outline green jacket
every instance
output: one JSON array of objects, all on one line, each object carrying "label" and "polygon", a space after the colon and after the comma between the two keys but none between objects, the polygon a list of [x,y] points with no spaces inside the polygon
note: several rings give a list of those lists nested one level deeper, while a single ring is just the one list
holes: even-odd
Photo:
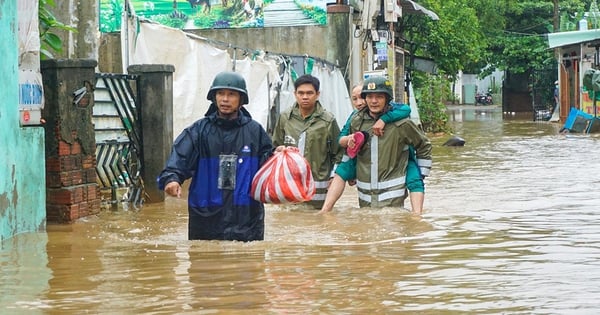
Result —
[{"label": "green jacket", "polygon": [[[387,123],[398,121],[398,120],[410,117],[411,109],[408,105],[400,103],[390,102],[392,106],[391,110],[390,110],[380,117],[384,123],[389,124]],[[354,114],[358,113],[358,110],[354,110],[348,118],[340,133],[338,140],[339,142],[339,138],[349,135],[350,123]]]},{"label": "green jacket", "polygon": [[316,194],[311,203],[316,208],[320,208],[325,198],[329,180],[333,175],[334,168],[341,160],[343,152],[337,141],[340,131],[336,120],[332,113],[325,110],[318,100],[315,109],[311,116],[304,119],[300,114],[297,102],[292,107],[281,113],[274,128],[272,139],[275,147],[282,145],[298,147],[303,155],[309,163],[316,186]]},{"label": "green jacket", "polygon": [[428,176],[432,162],[432,145],[426,135],[409,118],[386,124],[383,137],[372,136],[371,128],[377,120],[370,116],[367,108],[353,116],[350,126],[350,132],[367,131],[370,135],[357,156],[357,186],[359,197],[359,206],[364,207],[373,207],[377,208],[390,206],[403,207],[406,196],[406,168],[409,158],[409,149],[411,145],[415,150],[418,165],[423,176]]}]

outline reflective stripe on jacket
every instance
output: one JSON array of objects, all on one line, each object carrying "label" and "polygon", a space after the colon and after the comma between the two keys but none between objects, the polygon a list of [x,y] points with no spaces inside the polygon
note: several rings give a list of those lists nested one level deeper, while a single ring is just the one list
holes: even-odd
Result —
[{"label": "reflective stripe on jacket", "polygon": [[367,109],[356,114],[351,123],[351,133],[358,131],[366,131],[370,134],[369,138],[357,155],[357,186],[359,197],[359,206],[364,207],[383,207],[392,206],[403,207],[406,196],[406,168],[409,157],[408,147],[413,145],[418,160],[427,171],[431,166],[431,143],[424,133],[409,119],[405,119],[385,125],[384,136],[377,137],[372,134],[371,129],[376,120],[369,115]]}]

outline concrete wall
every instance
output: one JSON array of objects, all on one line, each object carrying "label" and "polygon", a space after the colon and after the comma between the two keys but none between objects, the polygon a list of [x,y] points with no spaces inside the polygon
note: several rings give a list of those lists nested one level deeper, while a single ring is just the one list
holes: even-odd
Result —
[{"label": "concrete wall", "polygon": [[98,59],[98,50],[100,34],[98,18],[99,6],[99,1],[90,1],[65,0],[61,1],[55,1],[56,6],[50,9],[58,21],[77,29],[77,32],[69,32],[54,30],[63,40],[63,49],[62,53],[55,53],[54,58],[58,59],[62,58],[77,59]]},{"label": "concrete wall", "polygon": [[[460,72],[457,79],[454,83],[456,88],[455,95],[461,101],[460,104],[475,104],[475,95],[477,92],[482,93],[487,93],[488,89],[494,87],[498,89],[497,93],[493,94],[493,98],[494,104],[501,104],[502,96],[502,87],[504,76],[504,71],[496,70],[490,75],[482,79],[479,79],[476,74],[465,74]],[[465,95],[465,91],[471,92],[474,95]]]},{"label": "concrete wall", "polygon": [[129,74],[139,74],[138,87],[140,91],[139,96],[138,110],[140,110],[142,127],[142,154],[144,166],[142,170],[142,176],[145,192],[147,196],[146,202],[161,202],[165,200],[165,193],[158,188],[156,177],[163,169],[170,155],[173,142],[173,73],[176,69],[171,65],[133,65],[128,68]]},{"label": "concrete wall", "polygon": [[17,234],[45,229],[45,175],[44,146],[44,127],[20,127],[19,123],[18,102],[18,55],[17,32],[17,1],[0,1],[0,55],[3,59],[0,65],[0,110],[0,162],[0,249],[1,241]]},{"label": "concrete wall", "polygon": [[[293,27],[248,28],[234,29],[210,29],[190,30],[189,32],[213,40],[231,44],[238,47],[277,53],[296,55],[302,55],[306,54],[310,56],[325,59],[327,58],[327,51],[332,45],[338,44],[327,39],[328,26],[295,26]],[[327,60],[333,63],[334,60]]]},{"label": "concrete wall", "polygon": [[[41,65],[46,103],[43,114],[46,119],[46,144],[45,148],[46,166],[46,192],[47,196],[46,205],[46,213],[48,222],[66,223],[90,215],[99,213],[101,203],[97,181],[96,168],[96,152],[95,133],[92,120],[92,111],[94,102],[93,91],[95,84],[95,68],[97,64],[96,60],[86,59],[55,59],[42,61]],[[74,91],[86,91],[80,94]]]},{"label": "concrete wall", "polygon": [[[351,23],[352,14],[349,6],[329,5],[328,10],[328,26],[304,26],[282,27],[223,29],[207,29],[191,30],[187,32],[206,38],[217,44],[222,43],[224,50],[229,43],[233,47],[251,50],[260,50],[277,54],[294,55],[305,55],[322,59],[339,66],[344,74],[350,57],[350,44],[353,40]],[[101,34],[99,50],[98,67],[100,72],[115,73],[124,73],[120,66],[122,62],[120,38],[120,33]],[[234,52],[234,48],[229,48],[229,53],[233,56],[235,52],[237,60],[243,58],[244,51],[238,49]]]}]

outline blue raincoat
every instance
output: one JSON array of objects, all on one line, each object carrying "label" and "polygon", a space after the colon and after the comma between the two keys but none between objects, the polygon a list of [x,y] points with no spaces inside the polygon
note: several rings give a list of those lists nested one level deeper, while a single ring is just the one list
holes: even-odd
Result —
[{"label": "blue raincoat", "polygon": [[[243,108],[239,113],[239,118],[232,120],[226,120],[218,117],[213,104],[206,116],[185,129],[176,139],[169,159],[165,168],[158,177],[158,185],[161,190],[170,182],[175,181],[181,184],[187,179],[192,178],[189,190],[188,203],[189,220],[188,227],[188,239],[252,241],[264,239],[264,205],[250,197],[250,191],[252,180],[259,168],[271,155],[273,151],[272,141],[262,126],[251,118],[249,113]],[[218,185],[220,158],[223,154],[236,157],[234,189],[219,189]]]}]

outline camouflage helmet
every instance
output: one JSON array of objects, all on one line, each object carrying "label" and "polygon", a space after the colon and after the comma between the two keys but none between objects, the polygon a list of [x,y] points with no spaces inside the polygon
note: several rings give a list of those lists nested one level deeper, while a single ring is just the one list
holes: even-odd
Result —
[{"label": "camouflage helmet", "polygon": [[221,72],[215,77],[207,95],[207,99],[215,103],[215,95],[217,90],[223,89],[227,89],[234,90],[240,92],[240,105],[248,104],[249,100],[247,91],[246,87],[246,83],[244,79],[240,74],[233,72]]},{"label": "camouflage helmet", "polygon": [[388,79],[382,76],[375,75],[369,77],[364,81],[362,90],[361,94],[361,98],[366,99],[366,95],[370,93],[386,93],[390,100],[393,98],[392,84]]}]

